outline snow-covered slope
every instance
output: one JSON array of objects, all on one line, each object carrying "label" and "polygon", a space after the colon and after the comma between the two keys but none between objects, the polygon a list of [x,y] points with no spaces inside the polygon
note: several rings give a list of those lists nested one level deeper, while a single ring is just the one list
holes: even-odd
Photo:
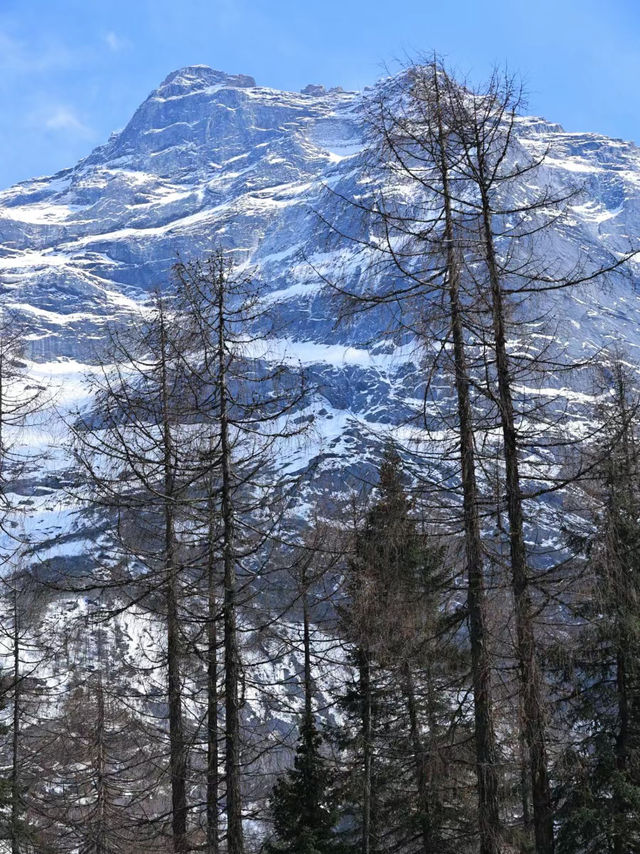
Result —
[{"label": "snow-covered slope", "polygon": [[[360,263],[356,246],[340,239],[324,222],[353,233],[364,226],[357,214],[339,199],[360,192],[370,179],[361,141],[361,94],[310,86],[301,94],[257,86],[252,78],[194,65],[172,73],[142,104],[126,126],[74,167],[0,192],[0,271],[3,299],[29,321],[31,354],[41,378],[52,371],[66,386],[65,405],[79,393],[77,376],[93,359],[106,322],[125,314],[150,288],[166,279],[178,253],[186,259],[199,257],[222,243],[263,285],[266,298],[278,304],[281,351],[311,367],[318,392],[314,403],[317,434],[325,439],[310,452],[329,479],[360,464],[363,427],[403,422],[421,392],[411,348],[385,336],[368,317],[347,325],[335,323],[335,308],[321,286],[323,272],[353,286],[370,273]],[[532,151],[550,144],[551,154],[538,179],[552,186],[584,186],[584,192],[554,237],[558,254],[566,258],[606,258],[629,249],[640,232],[640,151],[633,144],[588,133],[572,134],[539,118],[522,118],[518,124],[519,142]],[[632,266],[630,279],[558,296],[555,312],[573,348],[587,349],[623,339],[632,353],[640,344],[640,303],[633,284],[640,271]],[[47,519],[50,534],[64,530],[68,522]],[[310,462],[308,448],[300,453],[299,466]]]},{"label": "snow-covered slope", "polygon": [[358,96],[346,94],[297,95],[256,87],[250,78],[221,74],[203,66],[175,71],[139,108],[127,126],[75,167],[50,178],[35,179],[10,189],[0,195],[1,272],[12,301],[30,314],[40,337],[33,347],[36,358],[77,355],[93,331],[106,317],[126,308],[126,300],[164,278],[179,251],[187,257],[197,256],[219,242],[241,251],[243,258],[260,264],[265,280],[275,287],[285,282],[292,256],[312,235],[304,223],[309,203],[318,196],[319,189],[357,145],[358,130],[354,115]]}]

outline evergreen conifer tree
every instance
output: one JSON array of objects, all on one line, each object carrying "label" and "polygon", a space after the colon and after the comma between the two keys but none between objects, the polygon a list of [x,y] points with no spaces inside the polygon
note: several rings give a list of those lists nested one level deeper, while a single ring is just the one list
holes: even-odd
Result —
[{"label": "evergreen conifer tree", "polygon": [[303,720],[293,768],[287,770],[274,787],[271,804],[275,839],[267,843],[264,850],[269,854],[338,854],[342,849],[335,830],[337,814],[331,802],[329,766],[320,753],[321,737],[313,720]]},{"label": "evergreen conifer tree", "polygon": [[446,586],[447,568],[442,542],[430,540],[417,521],[412,500],[407,492],[401,459],[394,447],[388,444],[381,463],[376,497],[357,530],[348,575],[349,600],[342,616],[346,634],[353,645],[354,676],[342,701],[349,724],[339,743],[354,755],[353,770],[346,792],[354,838],[359,835],[359,854],[380,854],[389,850],[415,851],[424,854],[454,850],[454,840],[470,830],[460,816],[460,796],[474,781],[456,776],[454,753],[467,765],[473,760],[466,750],[448,730],[452,717],[451,688],[461,676],[464,653],[448,632],[449,619],[441,605]]}]

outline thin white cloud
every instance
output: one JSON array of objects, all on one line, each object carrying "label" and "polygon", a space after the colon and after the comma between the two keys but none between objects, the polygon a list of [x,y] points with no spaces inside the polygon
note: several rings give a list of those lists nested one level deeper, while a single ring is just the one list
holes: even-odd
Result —
[{"label": "thin white cloud", "polygon": [[81,133],[86,133],[90,130],[79,118],[71,108],[64,106],[59,106],[45,119],[45,126],[50,129],[57,130],[70,130]]},{"label": "thin white cloud", "polygon": [[94,136],[94,131],[82,121],[78,114],[71,106],[63,104],[56,104],[34,111],[29,117],[29,124],[33,127],[39,127],[50,131],[62,133],[82,138],[90,138]]},{"label": "thin white cloud", "polygon": [[109,31],[104,36],[104,40],[108,48],[113,52],[119,52],[129,47],[131,43],[126,39],[121,37],[113,31]]}]

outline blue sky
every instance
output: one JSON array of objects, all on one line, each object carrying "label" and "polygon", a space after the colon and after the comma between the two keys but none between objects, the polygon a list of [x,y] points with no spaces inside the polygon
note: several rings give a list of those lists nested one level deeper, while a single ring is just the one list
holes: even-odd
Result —
[{"label": "blue sky", "polygon": [[372,82],[397,60],[420,51],[438,50],[458,70],[480,81],[497,62],[521,74],[528,89],[530,111],[560,122],[569,130],[594,130],[640,142],[640,2],[636,0],[435,0],[149,0],[0,0],[0,188],[35,175],[48,174],[73,163],[127,122],[134,109],[169,72],[187,64],[204,63],[225,71],[252,74],[262,85],[297,90],[311,81],[357,89]]}]

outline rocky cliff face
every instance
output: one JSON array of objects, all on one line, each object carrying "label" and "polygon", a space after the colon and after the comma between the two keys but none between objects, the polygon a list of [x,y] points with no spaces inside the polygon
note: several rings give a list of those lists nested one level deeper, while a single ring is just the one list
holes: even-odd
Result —
[{"label": "rocky cliff face", "polygon": [[300,95],[256,87],[251,77],[225,75],[206,67],[192,67],[171,74],[138,109],[126,127],[73,168],[49,178],[28,181],[2,193],[0,205],[1,274],[11,302],[24,309],[41,335],[33,350],[35,359],[78,355],[91,329],[165,277],[178,252],[193,258],[220,242],[237,251],[240,259],[259,266],[269,288],[276,288],[289,279],[291,262],[298,249],[313,242],[313,229],[309,224],[309,208],[321,193],[321,186],[358,147],[357,95],[339,93]]},{"label": "rocky cliff face", "polygon": [[[326,222],[357,236],[367,224],[340,199],[365,191],[372,178],[362,146],[362,95],[313,85],[298,94],[257,86],[252,78],[194,65],[172,73],[143,103],[126,126],[74,167],[0,192],[0,271],[3,299],[27,320],[35,373],[65,386],[65,406],[80,394],[78,375],[93,359],[106,322],[122,316],[152,287],[166,279],[178,252],[186,259],[199,257],[221,243],[263,286],[265,298],[275,302],[280,320],[278,349],[311,368],[318,391],[313,402],[319,444],[300,455],[300,466],[314,459],[326,476],[350,470],[367,428],[402,422],[420,394],[420,379],[408,343],[385,335],[383,320],[364,317],[354,324],[335,324],[335,310],[321,284],[325,274],[353,287],[371,275],[354,244],[339,238]],[[524,118],[518,121],[519,143],[532,152],[550,145],[550,155],[537,180],[553,187],[583,187],[583,192],[553,236],[553,252],[568,262],[585,257],[605,260],[628,249],[640,231],[640,152],[633,144],[588,133],[570,134],[542,119]],[[557,296],[553,310],[569,346],[581,351],[624,339],[632,352],[639,346],[640,303],[634,285],[640,278],[638,264],[629,265],[629,279]]]}]

